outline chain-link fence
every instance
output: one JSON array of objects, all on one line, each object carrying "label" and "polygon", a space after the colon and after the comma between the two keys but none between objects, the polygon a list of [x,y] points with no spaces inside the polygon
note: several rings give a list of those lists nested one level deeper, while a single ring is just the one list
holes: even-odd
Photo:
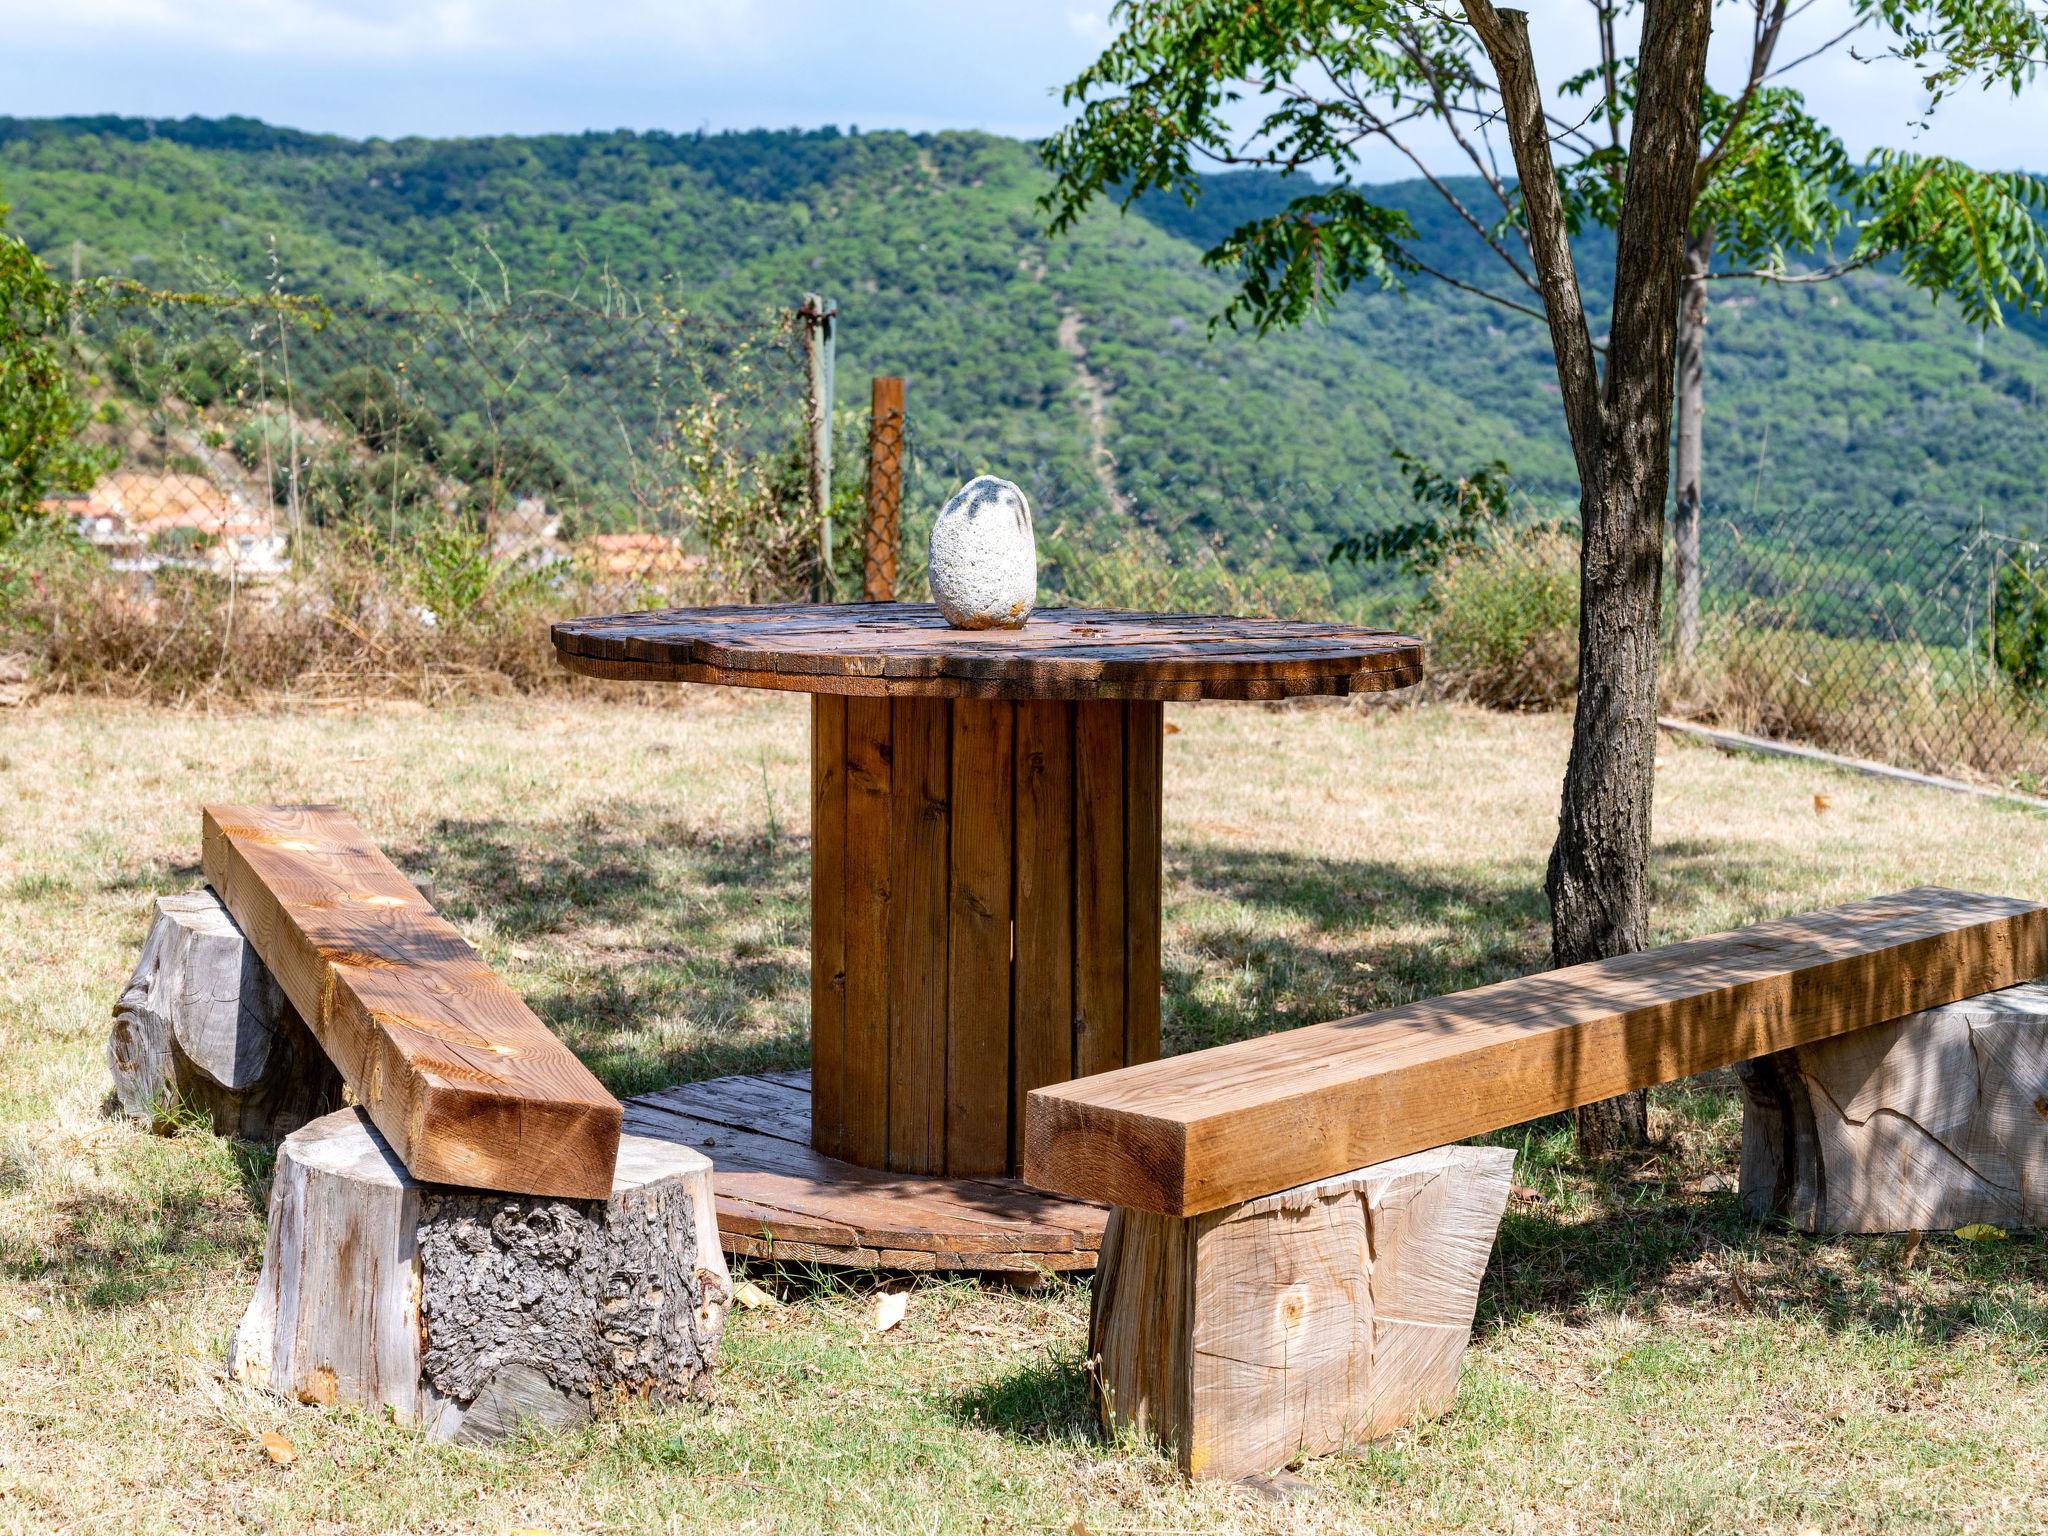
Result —
[{"label": "chain-link fence", "polygon": [[785,316],[744,327],[662,309],[595,309],[539,298],[474,308],[344,308],[287,298],[201,298],[114,294],[83,310],[77,344],[93,407],[87,435],[106,467],[97,484],[63,508],[121,572],[140,576],[201,567],[260,586],[307,561],[312,540],[346,538],[396,551],[436,537],[473,536],[494,559],[526,571],[561,566],[600,592],[686,591],[704,559],[685,540],[708,439],[753,463],[795,451],[802,380]]},{"label": "chain-link fence", "polygon": [[[1407,492],[1288,479],[1195,483],[1123,476],[1107,449],[1060,467],[991,462],[918,430],[915,391],[892,379],[834,412],[829,541],[819,537],[799,330],[785,313],[740,326],[657,306],[585,307],[542,298],[460,308],[345,308],[283,298],[203,300],[115,294],[85,311],[76,341],[103,472],[89,491],[55,506],[95,548],[97,562],[41,589],[43,642],[58,686],[148,689],[182,698],[209,689],[416,687],[430,673],[451,686],[550,678],[545,621],[576,612],[725,600],[922,596],[929,525],[950,492],[979,472],[1016,479],[1036,510],[1043,604],[1343,618],[1421,632],[1429,642],[1430,691],[1506,708],[1559,707],[1574,688],[1577,609],[1576,509],[1568,499],[1526,495],[1498,467],[1459,477],[1399,454]],[[1699,639],[1666,667],[1666,709],[1691,719],[1887,762],[2034,789],[2048,779],[2048,554],[2013,529],[1939,510],[1733,510],[1702,519]]]}]

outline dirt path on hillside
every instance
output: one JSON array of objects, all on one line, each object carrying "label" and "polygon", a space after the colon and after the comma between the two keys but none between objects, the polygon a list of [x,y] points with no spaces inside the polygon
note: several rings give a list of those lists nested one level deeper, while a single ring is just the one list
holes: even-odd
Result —
[{"label": "dirt path on hillside", "polygon": [[1091,460],[1096,480],[1115,513],[1129,516],[1133,510],[1130,500],[1117,487],[1115,457],[1107,442],[1108,390],[1102,380],[1086,363],[1086,350],[1080,338],[1082,317],[1070,308],[1062,313],[1057,332],[1057,344],[1073,361],[1076,378],[1082,391],[1089,434]]}]

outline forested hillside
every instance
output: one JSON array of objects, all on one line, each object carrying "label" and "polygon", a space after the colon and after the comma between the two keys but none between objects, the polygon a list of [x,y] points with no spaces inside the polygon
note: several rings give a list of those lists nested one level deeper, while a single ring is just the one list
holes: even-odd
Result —
[{"label": "forested hillside", "polygon": [[[0,199],[13,204],[9,225],[57,266],[175,288],[282,285],[340,300],[459,301],[476,273],[494,290],[654,294],[704,314],[753,318],[819,290],[839,300],[841,398],[860,397],[870,371],[906,373],[917,435],[996,471],[1046,465],[1080,483],[1112,472],[1119,498],[1142,516],[1218,489],[1310,560],[1326,549],[1325,526],[1305,514],[1292,526],[1281,481],[1388,488],[1399,480],[1388,453],[1399,446],[1452,470],[1499,457],[1534,487],[1568,493],[1570,465],[1542,328],[1422,278],[1406,293],[1352,296],[1326,326],[1258,339],[1209,330],[1230,286],[1198,261],[1208,240],[1279,195],[1268,179],[1223,178],[1195,210],[1153,201],[1126,216],[1097,209],[1068,236],[1048,241],[1036,202],[1045,182],[1030,146],[987,136],[761,132],[712,136],[637,134],[354,142],[239,121],[0,120]],[[1716,295],[1709,338],[1709,501],[1867,508],[1874,515],[2046,525],[2039,491],[2048,437],[2048,329],[2030,319],[1981,336],[1880,271],[1826,286],[1766,290],[1732,282]],[[1480,259],[1421,186],[1391,186],[1383,195],[1411,208],[1433,264],[1470,271]]]}]

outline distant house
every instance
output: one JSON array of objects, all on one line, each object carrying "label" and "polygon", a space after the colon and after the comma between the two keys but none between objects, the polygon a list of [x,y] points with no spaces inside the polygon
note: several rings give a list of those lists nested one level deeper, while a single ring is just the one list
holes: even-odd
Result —
[{"label": "distant house", "polygon": [[648,532],[592,535],[578,546],[579,555],[587,561],[596,580],[621,582],[676,576],[703,569],[706,557],[686,552],[677,539],[668,535]]},{"label": "distant house", "polygon": [[152,570],[166,563],[211,569],[243,579],[279,575],[287,568],[287,542],[266,513],[250,507],[241,496],[222,490],[202,475],[183,472],[118,471],[103,477],[83,500],[67,502],[66,508],[86,540],[106,552],[117,567]]}]

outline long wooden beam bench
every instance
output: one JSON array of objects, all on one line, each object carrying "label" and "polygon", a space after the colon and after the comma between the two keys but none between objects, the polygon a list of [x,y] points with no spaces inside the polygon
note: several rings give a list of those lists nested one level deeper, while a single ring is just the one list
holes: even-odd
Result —
[{"label": "long wooden beam bench", "polygon": [[343,811],[327,806],[208,806],[203,813],[203,866],[212,889],[162,899],[135,975],[117,1003],[108,1054],[119,1101],[132,1116],[162,1126],[170,1098],[229,1135],[280,1136],[261,1277],[229,1348],[236,1379],[306,1402],[386,1408],[438,1438],[495,1439],[523,1420],[566,1426],[629,1396],[670,1400],[706,1392],[732,1288],[716,1228],[710,1161],[673,1136],[622,1133],[622,1107]]},{"label": "long wooden beam bench", "polygon": [[1106,1420],[1143,1429],[1170,1445],[1190,1474],[1243,1477],[1379,1435],[1449,1402],[1476,1308],[1477,1290],[1507,1197],[1510,1153],[1451,1143],[1639,1088],[1805,1047],[2048,975],[2048,908],[2017,899],[1923,888],[1123,1069],[1034,1091],[1027,1104],[1024,1177],[1033,1186],[1114,1205],[1097,1274],[1090,1338]]}]

